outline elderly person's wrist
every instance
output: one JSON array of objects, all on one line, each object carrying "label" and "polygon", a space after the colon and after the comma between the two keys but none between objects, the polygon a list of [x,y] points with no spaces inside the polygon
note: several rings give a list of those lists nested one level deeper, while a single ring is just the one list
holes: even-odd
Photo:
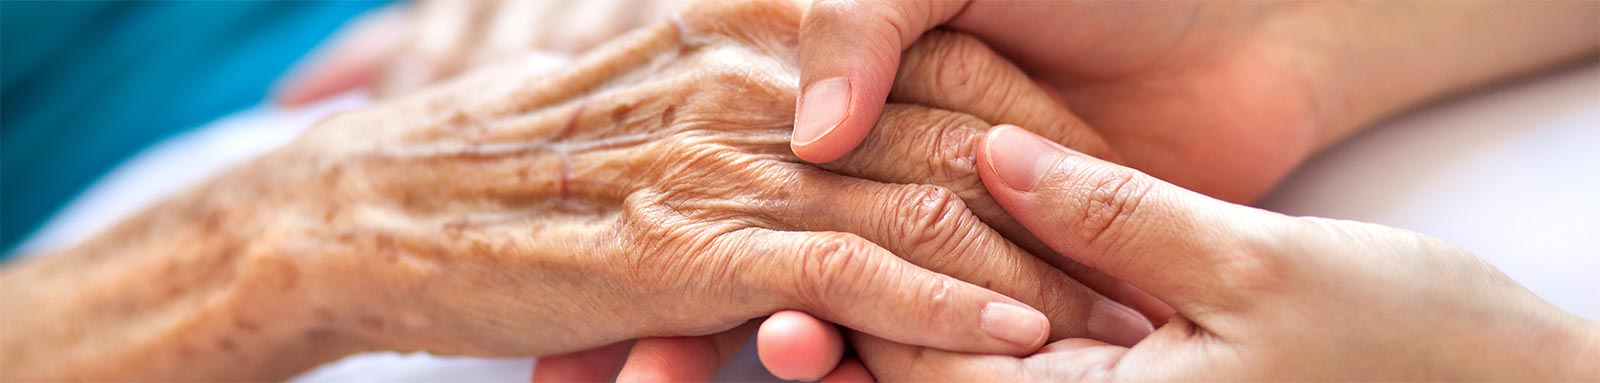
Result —
[{"label": "elderly person's wrist", "polygon": [[295,371],[336,358],[355,349],[349,341],[334,331],[318,331],[293,297],[322,294],[307,290],[311,284],[290,258],[273,256],[275,209],[266,204],[248,205],[227,201],[253,199],[253,193],[221,181],[207,184],[135,216],[88,241],[55,254],[45,255],[8,266],[0,281],[0,302],[4,307],[6,326],[0,326],[6,380],[180,380],[200,377],[256,380],[282,378],[285,371]]}]

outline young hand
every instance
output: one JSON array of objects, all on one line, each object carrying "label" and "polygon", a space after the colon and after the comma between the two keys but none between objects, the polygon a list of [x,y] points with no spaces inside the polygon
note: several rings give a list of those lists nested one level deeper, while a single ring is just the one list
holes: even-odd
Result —
[{"label": "young hand", "polygon": [[999,202],[1027,228],[1061,254],[1129,282],[1172,304],[1178,315],[1139,344],[1127,347],[1086,339],[1056,341],[1028,358],[972,355],[901,345],[863,334],[850,336],[872,374],[886,380],[1223,381],[1253,380],[1514,381],[1582,381],[1600,378],[1600,327],[1551,306],[1466,251],[1419,234],[1372,224],[1307,217],[1291,217],[1213,199],[1062,147],[1016,127],[998,127],[989,133],[979,158],[982,179]]}]

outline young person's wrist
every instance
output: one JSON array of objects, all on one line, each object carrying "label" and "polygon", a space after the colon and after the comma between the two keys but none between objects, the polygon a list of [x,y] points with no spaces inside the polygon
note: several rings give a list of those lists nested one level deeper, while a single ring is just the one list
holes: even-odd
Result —
[{"label": "young person's wrist", "polygon": [[1592,32],[1600,25],[1592,15],[1600,11],[1600,3],[1576,2],[1533,3],[1347,2],[1305,3],[1273,13],[1268,21],[1271,38],[1282,51],[1292,53],[1307,75],[1318,116],[1317,147],[1325,147],[1394,114],[1444,96],[1593,55],[1600,46],[1600,37]]},{"label": "young person's wrist", "polygon": [[1378,37],[1379,31],[1351,27],[1351,20],[1360,20],[1368,10],[1355,3],[1328,2],[1324,3],[1305,3],[1283,7],[1267,16],[1263,36],[1275,50],[1286,56],[1307,84],[1307,95],[1313,108],[1311,125],[1317,128],[1314,147],[1320,149],[1335,143],[1398,108],[1404,94],[1414,93],[1415,82],[1392,83],[1378,80],[1389,77],[1399,68],[1377,62],[1383,55],[1381,48],[1366,43]]}]

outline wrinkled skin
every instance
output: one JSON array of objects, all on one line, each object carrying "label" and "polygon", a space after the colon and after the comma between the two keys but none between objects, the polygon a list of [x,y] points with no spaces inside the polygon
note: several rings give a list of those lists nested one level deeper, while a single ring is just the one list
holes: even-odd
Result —
[{"label": "wrinkled skin", "polygon": [[[901,104],[886,109],[881,138],[867,145],[908,156],[847,159],[819,168],[796,159],[787,148],[797,79],[793,48],[800,7],[783,2],[698,4],[675,21],[630,35],[555,73],[515,67],[476,73],[427,91],[324,121],[289,145],[131,219],[82,245],[8,268],[0,279],[6,376],[36,379],[258,380],[279,378],[354,351],[411,350],[483,356],[545,355],[585,350],[639,337],[717,334],[778,310],[796,309],[893,340],[981,352],[1021,354],[1029,349],[978,341],[976,318],[949,316],[986,301],[1027,303],[1050,317],[1050,339],[1085,336],[1092,306],[1107,299],[1021,248],[984,223],[1004,216],[973,179],[970,152],[988,124],[969,116]],[[930,38],[926,58],[935,63],[944,54],[991,54],[970,39],[947,35]],[[870,322],[890,307],[915,311]],[[1019,107],[1007,113],[1052,113],[1054,109]],[[957,74],[940,68],[929,65],[926,75]]]},{"label": "wrinkled skin", "polygon": [[[308,133],[299,146],[283,154],[298,162],[340,164],[316,171],[328,189],[308,194],[336,197],[296,208],[332,219],[341,232],[374,232],[326,238],[356,256],[377,252],[379,259],[335,257],[314,270],[374,269],[385,275],[381,290],[413,292],[397,298],[441,303],[422,311],[452,313],[450,318],[432,318],[423,334],[385,327],[371,338],[400,340],[396,347],[492,355],[542,354],[650,335],[696,335],[727,329],[782,306],[760,289],[774,278],[836,278],[831,275],[763,273],[767,270],[792,271],[829,258],[801,259],[790,256],[824,255],[840,247],[872,247],[855,236],[831,233],[797,234],[777,230],[849,231],[870,238],[899,228],[847,210],[877,206],[839,205],[822,197],[836,190],[851,190],[963,220],[965,210],[943,190],[860,182],[800,164],[784,148],[795,72],[783,62],[793,38],[781,24],[796,17],[792,8],[768,5],[692,10],[679,26],[652,28],[578,64],[579,70],[486,90],[481,87],[506,73],[483,74],[430,95],[403,99],[391,108],[341,116]],[[488,296],[474,293],[492,280],[513,291]],[[437,269],[470,271],[472,278],[439,278]],[[518,320],[474,321],[475,313]],[[308,237],[328,228],[320,222],[308,228]],[[401,219],[410,226],[361,218]],[[782,297],[806,300],[831,294],[817,291],[816,296]],[[519,280],[554,281],[517,286]],[[372,143],[351,150],[349,141]],[[780,283],[809,284],[813,281],[795,279]]]},{"label": "wrinkled skin", "polygon": [[351,21],[332,39],[307,58],[279,87],[275,100],[286,106],[298,106],[354,89],[364,88],[377,98],[390,98],[403,95],[481,67],[501,65],[529,65],[524,59],[532,52],[552,66],[565,65],[572,58],[630,30],[665,22],[685,1],[659,0],[525,1],[521,0],[422,0],[391,6],[365,14]]}]

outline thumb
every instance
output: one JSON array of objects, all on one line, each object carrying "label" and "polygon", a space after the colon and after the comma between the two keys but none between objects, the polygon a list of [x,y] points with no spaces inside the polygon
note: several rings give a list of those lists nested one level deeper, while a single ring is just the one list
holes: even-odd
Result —
[{"label": "thumb", "polygon": [[955,17],[965,6],[967,1],[935,1],[931,0],[875,1],[820,0],[812,4],[803,17],[799,38],[799,48],[802,92],[798,100],[792,148],[798,157],[814,163],[830,162],[843,156],[858,146],[877,121],[891,88],[902,52],[923,33]]},{"label": "thumb", "polygon": [[1274,227],[1280,227],[1289,218],[1269,212],[1219,201],[1162,181],[1132,169],[1109,163],[1065,148],[1015,126],[999,126],[989,132],[978,155],[979,172],[987,189],[1001,206],[1036,237],[1061,254],[1148,291],[1183,312],[1204,306],[1214,308],[1234,300],[1233,289],[1226,288],[1259,273],[1271,259],[1263,255]]},{"label": "thumb", "polygon": [[836,368],[842,359],[845,345],[842,335],[835,326],[800,311],[785,310],[773,314],[762,323],[756,336],[758,358],[771,374],[786,380],[816,381],[826,376]]}]

